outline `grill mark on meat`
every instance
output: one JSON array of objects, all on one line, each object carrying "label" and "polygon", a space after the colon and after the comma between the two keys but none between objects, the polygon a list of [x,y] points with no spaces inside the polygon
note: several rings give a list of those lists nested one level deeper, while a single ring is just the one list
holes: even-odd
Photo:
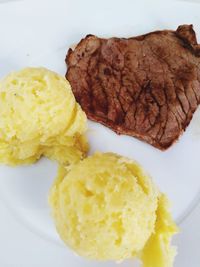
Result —
[{"label": "grill mark on meat", "polygon": [[[114,106],[115,112],[116,114],[114,120],[114,122],[118,123],[122,123],[123,122],[124,114],[123,110],[121,106],[121,104],[119,100],[119,93],[120,87],[116,81],[117,81],[116,75],[113,72],[112,75],[108,76],[110,77],[104,80],[107,81],[103,83],[103,80],[102,83],[105,91],[107,91],[111,92],[112,95],[110,99],[111,99],[111,106],[115,105]],[[116,89],[114,90],[110,90],[110,87],[112,88],[112,87]],[[110,84],[110,79],[111,81],[112,84]],[[101,70],[102,70],[105,68],[103,67]],[[109,96],[109,93],[106,94]],[[112,110],[111,111],[112,113]]]},{"label": "grill mark on meat", "polygon": [[[183,123],[183,122],[185,118],[183,118],[179,108],[181,108],[183,113],[185,114],[185,112],[183,108],[182,104],[179,99],[177,93],[177,89],[175,85],[174,79],[172,79],[172,81],[174,85],[172,88],[174,89],[174,92],[176,96],[176,98],[180,105],[178,108],[176,105],[177,116],[176,114],[173,110],[172,108],[171,111],[174,115],[176,119],[179,126],[180,129],[180,123],[182,127]],[[168,70],[171,74],[172,78],[173,76],[173,71],[170,66],[166,60],[166,56],[165,58],[158,58],[158,60],[162,61],[167,66]],[[152,49],[152,54],[153,52],[156,57],[157,55],[157,53],[156,55]]]},{"label": "grill mark on meat", "polygon": [[[151,47],[150,45],[149,47],[152,53],[156,58],[157,59],[159,60],[157,61],[161,61],[166,64],[170,72],[171,72],[171,71],[167,63],[163,58],[159,58],[157,54],[155,54],[155,53]],[[167,118],[166,118],[162,133],[159,139],[159,141],[161,141],[165,133],[165,131],[168,121],[168,114],[166,114]],[[167,95],[165,87],[163,89],[165,96],[166,101],[167,109],[170,110],[170,108],[168,104],[168,102],[170,102],[169,96]]]},{"label": "grill mark on meat", "polygon": [[167,112],[169,109],[167,98],[167,94],[166,93],[165,88],[164,86],[163,90],[165,94],[166,98],[166,105],[164,107],[166,110],[167,111],[163,114],[165,114],[165,118],[164,123],[162,127],[161,134],[159,131],[159,135],[158,133],[159,136],[158,139],[160,143],[165,133],[165,131],[168,119],[168,112]]},{"label": "grill mark on meat", "polygon": [[66,77],[71,84],[75,96],[90,119],[104,124],[120,134],[126,134],[134,136],[162,150],[166,149],[172,145],[186,128],[192,118],[193,114],[200,102],[200,47],[197,42],[195,33],[191,25],[180,25],[176,31],[158,31],[139,36],[126,39],[124,38],[115,38],[105,39],[90,35],[80,41],[74,51],[69,50],[66,58],[66,62],[68,66]]},{"label": "grill mark on meat", "polygon": [[187,111],[186,113],[183,105],[180,99],[180,92],[178,93],[177,91],[179,91],[179,88],[176,87],[176,93],[176,97],[178,101],[182,111],[184,115],[184,117],[182,117],[182,115],[181,115],[183,122],[186,118],[187,120]]},{"label": "grill mark on meat", "polygon": [[[152,100],[153,99],[153,101],[151,100],[150,102],[152,106],[153,104],[156,105],[156,106],[159,111],[160,107],[160,106],[156,98],[152,93],[151,88],[151,82],[150,79],[146,87],[147,88],[149,88],[149,90],[147,89],[144,91],[148,92]],[[158,111],[154,119],[154,121],[153,123],[151,123],[151,118],[149,118],[149,123],[150,121],[151,126],[155,126],[154,125],[158,117],[159,113]]]}]

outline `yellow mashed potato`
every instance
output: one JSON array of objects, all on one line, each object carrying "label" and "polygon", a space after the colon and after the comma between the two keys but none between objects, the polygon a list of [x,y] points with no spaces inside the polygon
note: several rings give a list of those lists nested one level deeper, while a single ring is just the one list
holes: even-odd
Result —
[{"label": "yellow mashed potato", "polygon": [[0,81],[0,162],[11,165],[32,163],[44,155],[61,163],[66,164],[76,162],[84,157],[88,149],[88,144],[85,137],[86,127],[86,115],[75,100],[69,83],[66,79],[55,73],[44,68],[26,68],[20,71],[12,73]]},{"label": "yellow mashed potato", "polygon": [[87,258],[99,260],[121,260],[136,257],[140,258],[143,262],[143,267],[171,267],[175,254],[175,250],[170,244],[172,235],[177,232],[177,228],[168,210],[168,202],[166,197],[158,191],[157,187],[153,183],[151,179],[137,163],[126,158],[110,153],[97,153],[92,156],[85,159],[77,164],[66,168],[60,167],[57,178],[50,192],[49,201],[58,232],[63,241],[79,254]]}]

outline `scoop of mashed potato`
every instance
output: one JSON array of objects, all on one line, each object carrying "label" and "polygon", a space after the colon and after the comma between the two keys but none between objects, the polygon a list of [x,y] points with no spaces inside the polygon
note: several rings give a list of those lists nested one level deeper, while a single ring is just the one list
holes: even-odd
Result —
[{"label": "scoop of mashed potato", "polygon": [[[112,153],[97,153],[92,156],[85,159],[77,164],[66,168],[60,167],[57,178],[50,192],[49,200],[58,233],[65,243],[79,254],[87,258],[99,260],[121,260],[136,257],[140,258],[143,262],[145,267],[170,267],[173,261],[175,250],[170,245],[171,236],[177,231],[176,226],[172,220],[167,207],[167,199],[161,194],[153,183],[151,179],[145,172],[138,163]],[[156,257],[159,252],[160,261]],[[151,261],[151,265],[147,264]]]},{"label": "scoop of mashed potato", "polygon": [[86,116],[74,98],[69,82],[63,77],[51,71],[44,68],[26,68],[20,71],[12,73],[0,81],[0,162],[11,165],[33,163],[43,155],[55,160],[63,164],[74,163],[83,158],[88,150],[88,144],[85,136],[86,128]]}]

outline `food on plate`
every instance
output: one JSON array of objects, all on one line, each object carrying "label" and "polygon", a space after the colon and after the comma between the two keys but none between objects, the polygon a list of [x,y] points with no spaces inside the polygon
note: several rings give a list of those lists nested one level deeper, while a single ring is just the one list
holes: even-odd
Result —
[{"label": "food on plate", "polygon": [[172,266],[175,253],[175,248],[170,245],[172,236],[177,232],[177,227],[173,221],[168,209],[168,201],[165,195],[160,193],[152,181],[139,164],[131,160],[112,153],[97,153],[91,156],[78,163],[66,168],[61,166],[59,170],[58,175],[50,191],[49,200],[58,233],[64,242],[70,247],[75,250],[78,254],[87,258],[99,260],[122,260],[137,257],[141,259],[144,267],[168,267]]},{"label": "food on plate", "polygon": [[71,85],[77,101],[79,102],[89,119],[99,122],[110,128],[119,134],[125,134],[133,136],[142,140],[162,150],[169,148],[179,137],[189,124],[196,109],[200,101],[200,47],[197,43],[196,36],[192,25],[180,25],[176,31],[166,30],[153,32],[140,36],[129,38],[99,38],[93,35],[88,35],[83,39],[79,43],[74,50],[69,49],[66,59],[68,68],[66,76]]},{"label": "food on plate", "polygon": [[88,144],[85,137],[86,127],[86,115],[81,109],[79,105],[75,100],[69,83],[66,79],[55,73],[44,68],[24,68],[26,69],[11,73],[0,81],[0,162],[11,165],[32,163],[44,155],[63,164],[74,163],[83,158],[87,152]]}]

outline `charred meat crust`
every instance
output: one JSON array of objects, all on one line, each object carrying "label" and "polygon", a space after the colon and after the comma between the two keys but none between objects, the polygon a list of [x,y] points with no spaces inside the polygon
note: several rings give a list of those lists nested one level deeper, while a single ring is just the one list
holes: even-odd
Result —
[{"label": "charred meat crust", "polygon": [[87,115],[89,119],[99,122],[110,128],[119,134],[125,134],[133,136],[150,144],[162,150],[169,148],[179,137],[189,124],[196,109],[200,101],[200,47],[197,42],[196,36],[192,25],[180,25],[176,31],[172,31],[166,30],[153,32],[140,36],[129,38],[108,38],[110,39],[99,38],[93,35],[88,35],[83,39],[79,43],[74,50],[69,49],[66,59],[66,63],[68,67],[66,77],[71,84],[76,99],[80,104]]}]

